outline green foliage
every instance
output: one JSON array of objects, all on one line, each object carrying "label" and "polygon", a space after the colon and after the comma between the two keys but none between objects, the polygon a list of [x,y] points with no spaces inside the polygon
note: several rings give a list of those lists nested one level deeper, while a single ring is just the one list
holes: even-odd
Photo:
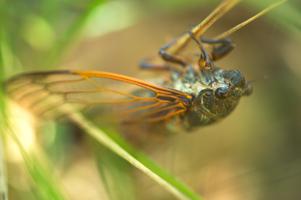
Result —
[{"label": "green foliage", "polygon": [[114,200],[125,199],[130,199],[134,200],[135,196],[134,181],[132,175],[132,169],[130,164],[107,148],[93,140],[93,146],[97,164],[98,169],[102,180],[106,188],[106,190],[109,195],[110,199]]},{"label": "green foliage", "polygon": [[[8,197],[8,193],[7,189],[8,187],[6,178],[6,166],[4,158],[4,146],[5,133],[4,126],[6,122],[5,113],[5,95],[3,89],[3,87],[0,87],[0,175],[1,173],[0,180],[0,195],[3,196],[3,200],[6,200]],[[0,81],[1,83],[4,79],[4,56],[2,51],[1,50],[1,44],[0,46]],[[0,30],[0,45],[3,40],[3,32],[4,31]]]}]

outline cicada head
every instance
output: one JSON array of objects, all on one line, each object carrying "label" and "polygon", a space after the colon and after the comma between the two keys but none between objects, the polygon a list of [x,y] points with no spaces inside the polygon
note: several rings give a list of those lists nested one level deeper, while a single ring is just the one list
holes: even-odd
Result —
[{"label": "cicada head", "polygon": [[221,88],[218,83],[217,85],[218,86],[214,88],[215,90],[215,96],[220,99],[227,98],[234,99],[238,99],[242,96],[249,95],[252,93],[252,86],[245,78],[239,70],[223,70],[219,69],[216,73],[215,71],[217,82],[222,84]]},{"label": "cicada head", "polygon": [[230,70],[216,69],[211,72],[206,72],[201,74],[201,80],[203,80],[203,85],[205,82],[205,87],[201,89],[195,97],[192,103],[188,116],[188,121],[190,125],[202,125],[211,123],[216,121],[226,116],[231,113],[239,102],[240,97],[252,94],[252,87],[250,83],[246,81],[244,77],[240,71],[236,70]]}]

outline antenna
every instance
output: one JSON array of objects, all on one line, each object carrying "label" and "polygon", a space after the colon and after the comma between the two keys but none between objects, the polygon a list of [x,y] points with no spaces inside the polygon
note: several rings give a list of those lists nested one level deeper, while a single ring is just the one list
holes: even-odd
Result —
[{"label": "antenna", "polygon": [[279,6],[288,0],[283,0],[278,2],[277,2],[269,6],[255,15],[246,20],[230,29],[222,33],[216,37],[214,38],[217,39],[225,38],[227,37],[252,22],[258,18],[262,16],[273,9]]}]

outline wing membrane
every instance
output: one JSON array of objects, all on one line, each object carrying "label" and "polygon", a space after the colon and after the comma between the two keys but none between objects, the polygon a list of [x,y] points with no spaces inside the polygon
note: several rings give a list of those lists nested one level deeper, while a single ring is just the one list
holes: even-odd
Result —
[{"label": "wing membrane", "polygon": [[123,119],[120,121],[135,122],[157,122],[166,120],[185,112],[192,98],[190,95],[176,90],[164,88],[144,81],[123,75],[105,72],[93,71],[49,71],[47,72],[37,72],[22,74],[12,78],[6,84],[6,89],[10,96],[18,102],[25,106],[38,115],[48,118],[55,117],[60,113],[60,106],[67,104],[71,104],[76,110],[89,109],[96,112],[96,107],[105,107]]}]

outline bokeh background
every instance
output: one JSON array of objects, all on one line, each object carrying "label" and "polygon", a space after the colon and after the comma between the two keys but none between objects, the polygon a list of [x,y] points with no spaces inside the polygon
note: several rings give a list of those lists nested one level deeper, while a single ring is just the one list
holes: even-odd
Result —
[{"label": "bokeh background", "polygon": [[[254,80],[254,93],[249,97],[243,98],[235,111],[228,117],[219,123],[198,129],[191,133],[176,134],[161,142],[148,144],[146,148],[140,147],[142,151],[206,199],[210,200],[269,199],[301,199],[301,169],[301,42],[301,5],[299,0],[290,0],[280,7],[234,34],[232,38],[236,45],[235,51],[217,63],[220,67],[240,69],[249,80]],[[154,76],[159,75],[139,71],[138,64],[142,58],[155,55],[160,47],[172,38],[179,35],[200,21],[217,5],[219,1],[198,0],[64,0],[0,0],[0,31],[1,73],[0,77],[2,81],[17,73],[35,70],[70,69],[100,70],[115,72],[137,77]],[[46,199],[175,199],[166,190],[86,135],[80,128],[68,121],[35,123],[32,127],[27,116],[14,116],[17,139],[9,138],[6,129],[2,128],[1,159],[1,170],[6,172],[6,177],[1,179],[1,191],[13,200]],[[246,19],[275,1],[253,1],[243,2],[224,17],[208,32],[207,37],[215,35]],[[3,113],[8,109],[8,102],[1,101],[2,118],[1,127],[9,117]],[[47,172],[41,171],[40,165],[46,166]],[[24,151],[29,152],[24,157]],[[21,142],[15,146],[16,141]]]}]

